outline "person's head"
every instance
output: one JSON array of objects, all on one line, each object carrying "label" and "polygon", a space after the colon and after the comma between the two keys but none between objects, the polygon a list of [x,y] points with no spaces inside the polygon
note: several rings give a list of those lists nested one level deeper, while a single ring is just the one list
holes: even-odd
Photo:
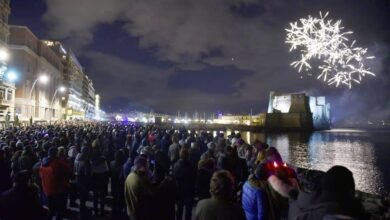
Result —
[{"label": "person's head", "polygon": [[266,152],[266,158],[268,161],[272,161],[277,163],[279,164],[283,162],[283,161],[280,154],[279,154],[278,150],[274,147],[270,147]]},{"label": "person's head", "polygon": [[81,149],[81,154],[86,155],[84,156],[89,156],[90,152],[90,148],[87,146],[83,146]]},{"label": "person's head", "polygon": [[352,172],[350,170],[343,166],[334,166],[328,170],[324,175],[322,178],[322,182],[321,186],[323,192],[326,193],[330,193],[339,197],[344,198],[349,197],[353,197],[355,193],[355,184]]},{"label": "person's head", "polygon": [[210,194],[214,197],[232,198],[234,187],[234,179],[232,175],[229,171],[223,170],[219,170],[221,171],[216,171],[213,175],[210,182]]},{"label": "person's head", "polygon": [[180,151],[179,155],[180,159],[184,160],[188,160],[189,156],[189,153],[187,149],[186,148],[182,148]]},{"label": "person's head", "polygon": [[269,178],[269,173],[267,168],[267,164],[265,163],[260,163],[256,168],[254,172],[254,177],[255,175],[256,179],[261,180],[267,180],[268,176]]},{"label": "person's head", "polygon": [[198,147],[197,143],[195,142],[191,142],[191,143],[190,147],[191,145],[191,149],[197,149]]},{"label": "person's head", "polygon": [[50,147],[50,149],[48,151],[48,156],[51,157],[56,157],[58,154],[58,149],[55,147]]},{"label": "person's head", "polygon": [[135,158],[134,163],[134,171],[138,171],[140,172],[147,173],[147,172],[149,168],[148,161],[146,157],[142,156],[139,156]]},{"label": "person's head", "polygon": [[58,156],[62,158],[66,158],[66,149],[65,148],[61,146],[61,147],[58,148]]},{"label": "person's head", "polygon": [[215,143],[211,142],[210,141],[207,145],[208,150],[213,151],[214,151],[216,147]]},{"label": "person's head", "polygon": [[14,187],[17,188],[21,188],[28,187],[31,183],[31,173],[27,170],[22,170],[20,171],[14,175],[13,179]]}]

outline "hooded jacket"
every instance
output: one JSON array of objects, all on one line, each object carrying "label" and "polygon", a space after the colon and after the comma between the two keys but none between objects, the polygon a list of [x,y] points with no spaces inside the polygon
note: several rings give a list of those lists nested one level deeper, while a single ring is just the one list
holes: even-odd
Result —
[{"label": "hooded jacket", "polygon": [[266,192],[268,185],[267,181],[257,180],[254,176],[250,176],[247,182],[244,184],[243,189],[242,202],[242,206],[245,212],[246,218],[248,220],[263,220],[268,219],[268,215],[267,211],[268,209],[267,192]]},{"label": "hooded jacket", "polygon": [[55,195],[66,192],[70,188],[69,181],[71,177],[72,171],[70,166],[66,160],[55,157],[47,157],[43,159],[42,165],[39,170],[39,172],[42,182],[42,187],[45,195],[50,196]]}]

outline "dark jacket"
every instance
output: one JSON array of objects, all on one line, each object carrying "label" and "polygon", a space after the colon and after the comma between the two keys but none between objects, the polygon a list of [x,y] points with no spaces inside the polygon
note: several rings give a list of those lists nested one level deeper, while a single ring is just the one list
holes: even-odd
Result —
[{"label": "dark jacket", "polygon": [[267,192],[266,194],[267,181],[256,180],[253,176],[250,176],[247,182],[244,184],[243,189],[242,202],[242,206],[245,212],[246,218],[248,220],[263,220],[268,219],[267,210],[268,212]]},{"label": "dark jacket", "polygon": [[291,203],[290,208],[288,215],[288,220],[311,220],[322,219],[328,215],[338,215],[347,216],[351,217],[355,219],[368,219],[365,213],[361,204],[357,199],[353,198],[345,199],[341,199],[337,198],[337,195],[332,195],[324,193],[307,193],[301,192],[299,195],[297,200]]},{"label": "dark jacket", "polygon": [[206,199],[199,201],[199,202],[196,208],[196,220],[245,220],[245,215],[243,209],[238,205],[228,200],[220,198],[212,197],[213,198]]},{"label": "dark jacket", "polygon": [[76,158],[74,164],[74,174],[76,175],[77,181],[90,177],[91,173],[91,166],[90,162],[86,156],[80,153],[76,156]]},{"label": "dark jacket", "polygon": [[204,168],[200,168],[197,172],[196,183],[196,191],[199,199],[211,198],[210,197],[210,191],[209,193],[210,186],[210,182],[213,172],[213,171]]},{"label": "dark jacket", "polygon": [[33,186],[19,187],[15,187],[5,192],[0,195],[0,219],[5,220],[20,220],[18,219],[29,220],[46,219],[48,216],[48,209],[43,208],[40,203],[39,198],[39,189],[34,184]]},{"label": "dark jacket", "polygon": [[0,193],[1,193],[11,188],[12,186],[12,181],[10,176],[11,174],[11,167],[6,163],[2,161],[0,161]]},{"label": "dark jacket", "polygon": [[176,163],[175,163],[173,171],[173,175],[175,179],[176,183],[177,193],[179,197],[182,197],[193,196],[194,191],[196,174],[194,169],[193,167],[188,160],[179,159]]}]

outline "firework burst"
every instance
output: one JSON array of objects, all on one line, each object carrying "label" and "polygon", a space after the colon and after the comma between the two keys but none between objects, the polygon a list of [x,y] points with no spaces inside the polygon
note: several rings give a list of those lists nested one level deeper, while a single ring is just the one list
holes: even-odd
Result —
[{"label": "firework burst", "polygon": [[364,48],[355,46],[355,41],[349,42],[348,36],[352,35],[353,31],[342,31],[345,29],[341,25],[341,20],[333,21],[327,18],[328,12],[324,15],[320,12],[319,18],[310,16],[307,18],[302,18],[295,22],[290,23],[290,29],[285,29],[287,32],[286,43],[290,45],[290,52],[297,50],[301,53],[300,59],[291,63],[291,66],[298,69],[298,72],[305,72],[310,73],[314,65],[318,69],[319,73],[316,79],[321,79],[331,85],[339,86],[340,85],[345,85],[351,88],[353,83],[360,83],[363,77],[367,75],[376,76],[369,68],[364,65],[365,61],[374,58],[373,56],[366,56],[367,48]]}]

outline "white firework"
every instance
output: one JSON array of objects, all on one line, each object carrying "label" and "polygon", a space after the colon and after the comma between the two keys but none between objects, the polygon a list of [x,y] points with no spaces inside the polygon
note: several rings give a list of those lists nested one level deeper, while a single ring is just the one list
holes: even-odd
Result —
[{"label": "white firework", "polygon": [[367,48],[355,47],[355,41],[349,43],[348,36],[353,34],[352,30],[343,32],[344,27],[341,26],[341,20],[333,22],[331,19],[327,19],[328,12],[324,15],[320,12],[319,18],[310,16],[307,18],[302,18],[298,21],[290,23],[290,29],[285,29],[287,32],[286,43],[291,45],[290,52],[298,49],[301,53],[301,58],[291,63],[294,68],[298,68],[298,72],[309,72],[315,64],[320,73],[316,79],[321,79],[331,85],[339,86],[340,85],[345,85],[351,88],[353,83],[360,83],[363,77],[367,75],[375,76],[375,74],[367,67],[364,64],[366,60],[375,58],[372,56],[366,56]]}]

